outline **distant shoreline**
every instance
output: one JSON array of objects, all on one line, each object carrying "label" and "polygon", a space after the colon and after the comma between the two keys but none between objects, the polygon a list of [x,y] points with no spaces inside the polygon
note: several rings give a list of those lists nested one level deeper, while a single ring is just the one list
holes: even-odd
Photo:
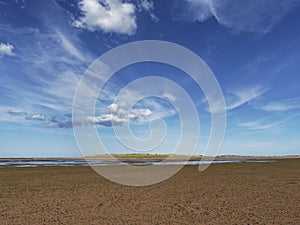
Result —
[{"label": "distant shoreline", "polygon": [[[95,156],[90,156],[79,158],[81,157],[23,157],[19,157],[13,158],[15,157],[0,158],[0,162],[19,161],[25,161],[23,162],[30,161],[67,161],[65,160],[71,161],[94,160],[102,160],[111,159],[111,155],[97,155]],[[276,160],[283,159],[299,159],[300,157],[299,155],[274,156],[251,156],[229,155],[222,155],[214,157],[204,156],[205,157],[195,155],[190,158],[190,161],[201,160],[210,160],[214,159],[218,160],[227,159],[263,159],[278,159]],[[170,156],[165,154],[114,154],[112,155],[115,159],[120,160],[156,160],[160,161]],[[171,155],[170,160],[181,160],[187,158],[187,156],[181,155]]]}]

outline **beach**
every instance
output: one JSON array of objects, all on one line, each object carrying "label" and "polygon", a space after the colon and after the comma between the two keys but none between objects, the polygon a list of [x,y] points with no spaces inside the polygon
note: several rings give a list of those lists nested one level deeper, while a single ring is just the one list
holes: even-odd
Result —
[{"label": "beach", "polygon": [[112,182],[102,177],[87,166],[47,166],[25,167],[4,166],[0,167],[0,218],[1,224],[134,224],[300,224],[300,190],[300,159],[288,159],[269,162],[218,163],[212,165],[203,172],[199,172],[197,166],[193,165],[186,166],[174,176],[164,182],[150,186],[138,187],[123,186]]}]

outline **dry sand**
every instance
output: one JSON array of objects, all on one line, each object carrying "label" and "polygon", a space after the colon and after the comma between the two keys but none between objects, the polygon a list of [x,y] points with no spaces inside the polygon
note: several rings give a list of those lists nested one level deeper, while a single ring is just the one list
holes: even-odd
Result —
[{"label": "dry sand", "polygon": [[186,166],[178,173],[167,181],[155,185],[144,187],[131,187],[115,184],[101,177],[88,167],[77,166],[69,167],[38,167],[26,168],[4,167],[0,168],[0,224],[300,224],[300,159],[295,159],[264,163],[260,162],[221,164],[211,165],[205,172],[198,172],[197,166]]}]

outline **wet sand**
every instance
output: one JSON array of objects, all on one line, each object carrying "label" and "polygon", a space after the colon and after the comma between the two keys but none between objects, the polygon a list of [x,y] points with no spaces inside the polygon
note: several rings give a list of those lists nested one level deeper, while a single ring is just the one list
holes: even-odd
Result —
[{"label": "wet sand", "polygon": [[131,187],[119,185],[111,182],[100,176],[89,167],[79,166],[62,167],[54,166],[45,166],[22,168],[8,166],[0,168],[0,224],[300,224],[300,159],[291,159],[272,162],[252,162],[217,164],[213,164],[205,172],[199,172],[196,166],[186,166],[178,173],[166,181],[155,185],[143,187]]}]

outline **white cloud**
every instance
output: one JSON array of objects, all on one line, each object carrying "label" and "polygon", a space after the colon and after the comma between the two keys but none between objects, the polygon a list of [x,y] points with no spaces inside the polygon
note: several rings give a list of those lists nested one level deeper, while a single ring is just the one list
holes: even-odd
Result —
[{"label": "white cloud", "polygon": [[[73,126],[88,126],[97,125],[110,127],[113,126],[121,126],[127,123],[132,122],[139,123],[143,123],[151,120],[152,110],[145,108],[137,108],[128,110],[117,104],[113,103],[106,108],[112,111],[101,112],[98,116],[89,116],[81,118],[78,118],[71,120],[69,115],[67,114],[62,117],[58,118],[59,115],[52,116],[52,119],[49,120],[50,123],[46,126],[50,128],[56,127],[61,128],[70,128]],[[38,120],[45,120],[45,116],[38,114],[34,116]],[[16,112],[10,112],[11,115],[12,113],[16,116],[23,115],[23,111],[18,111]],[[33,115],[29,118],[33,119]]]},{"label": "white cloud", "polygon": [[263,0],[246,0],[242,1],[238,0],[185,0],[186,4],[178,6],[180,7],[179,19],[204,22],[206,20],[213,17],[222,25],[232,29],[237,32],[243,31],[256,32],[266,34],[300,1],[298,0],[283,1]]},{"label": "white cloud", "polygon": [[3,55],[13,56],[16,54],[13,52],[14,46],[9,44],[0,43],[0,57],[5,56]]},{"label": "white cloud", "polygon": [[118,105],[114,103],[112,103],[112,104],[108,106],[108,110],[109,109],[113,112],[117,112],[118,108]]},{"label": "white cloud", "polygon": [[150,116],[152,113],[153,112],[149,109],[132,109],[129,115],[129,118],[132,119],[137,119],[141,117]]},{"label": "white cloud", "polygon": [[41,121],[45,120],[45,116],[41,114],[35,114],[33,115],[29,116],[31,117],[26,117],[26,119],[33,120],[43,120]]},{"label": "white cloud", "polygon": [[126,118],[122,118],[117,115],[109,114],[102,114],[96,117],[87,117],[87,121],[92,122],[96,124],[107,126],[114,126],[121,125],[127,122],[128,120]]},{"label": "white cloud", "polygon": [[300,97],[295,97],[297,98],[291,98],[277,101],[271,102],[262,107],[262,109],[267,111],[282,112],[289,111],[293,110],[300,109]]},{"label": "white cloud", "polygon": [[112,111],[109,113],[102,113],[98,116],[94,117],[90,116],[86,118],[86,121],[89,125],[89,123],[93,123],[97,125],[110,126],[120,126],[131,121],[138,122],[147,120],[147,118],[149,119],[152,113],[151,109],[143,108],[133,109],[129,111],[119,105],[115,103],[112,104],[106,107]]},{"label": "white cloud", "polygon": [[137,28],[135,12],[135,5],[131,3],[123,2],[119,0],[104,0],[100,1],[96,0],[83,0],[79,3],[79,7],[82,12],[83,16],[74,22],[75,27],[85,28],[92,31],[101,29],[105,32],[113,32],[121,34],[133,35]]}]

